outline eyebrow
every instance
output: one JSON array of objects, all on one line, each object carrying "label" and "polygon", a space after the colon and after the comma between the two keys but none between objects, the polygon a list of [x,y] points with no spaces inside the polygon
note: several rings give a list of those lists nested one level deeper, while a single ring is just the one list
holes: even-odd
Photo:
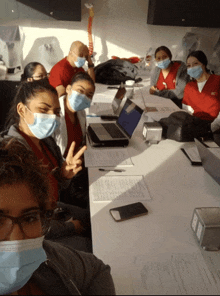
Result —
[{"label": "eyebrow", "polygon": [[[40,209],[39,207],[29,207],[31,208],[26,208],[22,210],[21,209],[20,215],[23,215],[31,211],[37,210],[41,210]],[[0,214],[8,214],[9,212],[9,210],[6,210],[0,209]]]},{"label": "eyebrow", "polygon": [[[50,108],[52,108],[52,106],[44,102],[40,102],[39,104],[43,104]],[[61,108],[60,107],[56,107],[55,110],[61,110]]]},{"label": "eyebrow", "polygon": [[39,104],[43,104],[50,108],[52,107],[52,106],[44,102],[40,102]]},{"label": "eyebrow", "polygon": [[26,208],[21,211],[21,214],[24,214],[28,212],[36,210],[40,210],[40,208],[38,207],[33,207],[29,208]]},{"label": "eyebrow", "polygon": [[[79,85],[78,86],[80,87],[84,90],[86,90],[83,86]],[[93,94],[95,93],[91,91],[90,93],[89,91],[89,94]]]},{"label": "eyebrow", "polygon": [[87,90],[81,85],[77,85],[80,87],[84,90]]}]

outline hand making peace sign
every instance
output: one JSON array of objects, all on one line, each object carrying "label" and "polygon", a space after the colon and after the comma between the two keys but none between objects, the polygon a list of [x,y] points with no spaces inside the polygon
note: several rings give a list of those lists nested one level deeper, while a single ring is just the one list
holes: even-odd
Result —
[{"label": "hand making peace sign", "polygon": [[69,149],[66,159],[63,164],[62,167],[62,174],[64,178],[70,179],[74,177],[81,169],[82,171],[82,162],[81,157],[87,148],[86,146],[83,146],[74,156],[75,142],[73,141]]}]

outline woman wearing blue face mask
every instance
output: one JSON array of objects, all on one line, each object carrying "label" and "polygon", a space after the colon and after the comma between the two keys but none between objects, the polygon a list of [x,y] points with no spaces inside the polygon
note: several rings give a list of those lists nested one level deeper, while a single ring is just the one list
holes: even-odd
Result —
[{"label": "woman wearing blue face mask", "polygon": [[[76,153],[85,143],[86,127],[86,116],[85,109],[90,107],[91,102],[95,91],[95,85],[92,79],[89,74],[84,72],[80,72],[73,76],[71,83],[67,86],[66,91],[66,95],[59,98],[60,108],[61,106],[60,117],[60,125],[55,131],[53,136],[62,153],[65,158],[70,146],[73,141],[75,142],[75,149]],[[76,205],[84,208],[88,208],[88,200],[89,202],[88,193],[88,175],[87,168],[83,167],[83,168],[77,176],[73,178],[70,185],[67,189],[62,191],[61,195],[61,199],[68,204],[72,203],[68,196],[75,196],[74,203],[77,199]]]},{"label": "woman wearing blue face mask", "polygon": [[191,114],[202,119],[207,120],[213,121],[218,115],[220,111],[220,76],[211,73],[207,68],[208,61],[206,55],[201,51],[193,51],[188,55],[187,60],[187,71],[193,80],[186,85],[184,92],[183,105],[183,109],[187,110]]},{"label": "woman wearing blue face mask", "polygon": [[50,197],[50,188],[47,176],[47,170],[36,157],[32,151],[24,146],[20,141],[11,138],[0,141],[0,295],[96,295],[115,295],[114,285],[110,273],[110,267],[94,256],[93,254],[77,251],[70,247],[66,247],[61,244],[52,242],[44,239],[44,236],[48,231],[53,220],[53,212],[49,201]]},{"label": "woman wearing blue face mask", "polygon": [[80,72],[75,75],[72,79],[71,84],[67,85],[66,92],[67,94],[59,98],[60,108],[61,106],[60,117],[60,125],[54,133],[54,137],[57,144],[59,146],[64,157],[66,157],[67,153],[73,140],[76,143],[75,148],[75,152],[85,143],[86,123],[86,118],[85,109],[90,107],[95,90],[95,85],[88,73]]},{"label": "woman wearing blue face mask", "polygon": [[155,52],[155,56],[156,66],[151,76],[151,84],[150,93],[155,95],[170,99],[176,104],[180,107],[182,101],[184,89],[186,84],[189,80],[187,73],[186,67],[184,63],[180,61],[172,61],[172,55],[169,49],[165,46],[159,46]]},{"label": "woman wearing blue face mask", "polygon": [[[27,82],[22,83],[15,97],[9,114],[6,130],[2,133],[2,137],[12,137],[16,138],[33,151],[39,160],[48,168],[49,172],[48,177],[50,182],[51,194],[51,199],[54,203],[54,207],[58,207],[67,208],[62,203],[58,203],[62,189],[68,187],[71,181],[82,169],[82,162],[81,158],[87,146],[85,146],[75,154],[74,152],[75,142],[72,143],[65,160],[62,156],[60,150],[53,138],[51,136],[60,124],[60,106],[56,90],[50,85],[48,81],[40,80],[39,81]],[[89,211],[76,207],[72,207],[70,210],[73,218],[68,227],[71,231],[75,234],[84,229],[89,228]],[[74,198],[73,196],[69,196],[70,200]]]}]

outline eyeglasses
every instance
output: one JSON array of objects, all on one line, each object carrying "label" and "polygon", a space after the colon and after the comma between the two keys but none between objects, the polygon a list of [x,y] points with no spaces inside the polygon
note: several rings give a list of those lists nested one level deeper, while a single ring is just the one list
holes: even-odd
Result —
[{"label": "eyeglasses", "polygon": [[50,220],[52,219],[54,211],[52,210],[43,211],[39,210],[35,210],[27,213],[21,216],[17,217],[15,217],[3,214],[0,214],[0,241],[5,240],[7,237],[12,231],[15,224],[19,225],[20,229],[26,237],[30,238],[34,238],[43,235],[48,231],[50,224]]},{"label": "eyeglasses", "polygon": [[32,78],[35,80],[40,80],[45,78],[49,78],[50,74],[51,73],[48,73],[45,75],[42,74],[37,76],[33,75]]}]

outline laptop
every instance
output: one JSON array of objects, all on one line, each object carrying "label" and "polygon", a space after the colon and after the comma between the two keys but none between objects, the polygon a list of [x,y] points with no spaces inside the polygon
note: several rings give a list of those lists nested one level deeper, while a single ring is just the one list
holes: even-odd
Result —
[{"label": "laptop", "polygon": [[114,123],[93,123],[89,124],[88,129],[88,135],[91,146],[96,147],[125,147],[127,146],[132,135],[141,118],[143,111],[142,109],[129,99],[127,99],[124,105],[116,122]]},{"label": "laptop", "polygon": [[216,147],[213,146],[211,147],[208,146],[199,139],[194,139],[200,156],[202,163],[203,166],[207,173],[220,185],[220,148],[216,143]]},{"label": "laptop", "polygon": [[100,115],[98,116],[105,115],[115,115],[119,109],[121,103],[125,95],[126,91],[123,82],[118,89],[112,102],[113,103],[104,103],[100,102],[92,104],[89,109],[88,114],[91,115]]}]

